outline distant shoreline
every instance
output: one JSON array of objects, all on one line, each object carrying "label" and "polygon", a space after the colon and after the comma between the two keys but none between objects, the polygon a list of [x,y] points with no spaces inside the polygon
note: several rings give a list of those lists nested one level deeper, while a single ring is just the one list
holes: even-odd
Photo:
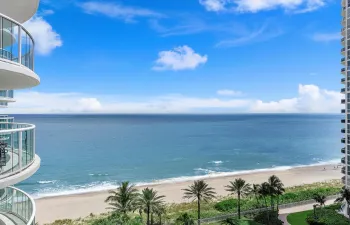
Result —
[{"label": "distant shoreline", "polygon": [[[289,168],[282,170],[274,170],[249,172],[238,174],[233,174],[225,176],[215,177],[209,177],[205,178],[209,185],[215,188],[218,196],[225,196],[228,194],[225,190],[224,186],[228,184],[228,182],[238,177],[245,179],[249,183],[261,183],[267,180],[268,177],[272,175],[277,175],[286,186],[293,186],[337,179],[340,179],[342,175],[340,171],[341,167],[335,169],[333,168],[340,164],[328,164],[304,166]],[[108,195],[108,190],[99,191],[86,193],[82,193],[52,197],[46,197],[35,200],[37,204],[37,220],[41,223],[47,223],[59,219],[73,219],[87,216],[91,213],[96,214],[107,212],[106,207],[108,206],[103,202]],[[193,182],[193,180],[188,180],[184,181],[163,183],[152,183],[139,186],[138,189],[141,189],[147,186],[155,189],[161,194],[166,196],[166,201],[169,203],[177,203],[184,202],[182,195],[182,189],[185,188]]]}]

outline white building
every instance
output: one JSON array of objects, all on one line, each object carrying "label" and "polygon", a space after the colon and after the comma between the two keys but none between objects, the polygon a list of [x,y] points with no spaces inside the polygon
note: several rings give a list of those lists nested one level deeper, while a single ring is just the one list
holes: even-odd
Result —
[{"label": "white building", "polygon": [[[2,115],[0,118],[0,224],[12,225],[13,224],[21,224],[34,225],[36,208],[33,199],[26,193],[12,186],[26,179],[35,173],[38,169],[40,165],[40,159],[35,153],[35,126],[31,124],[19,123],[14,122],[14,118]],[[7,107],[9,103],[14,102],[14,90],[33,87],[39,84],[40,80],[38,76],[34,71],[34,49],[35,43],[30,33],[21,25],[32,17],[36,13],[39,4],[39,0],[0,0],[0,107]]]}]

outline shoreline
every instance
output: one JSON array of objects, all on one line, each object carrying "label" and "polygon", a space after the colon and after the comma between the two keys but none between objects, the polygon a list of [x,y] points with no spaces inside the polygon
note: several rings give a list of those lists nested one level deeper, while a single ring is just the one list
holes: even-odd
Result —
[{"label": "shoreline", "polygon": [[[183,190],[195,180],[200,179],[204,179],[210,186],[215,188],[218,196],[227,196],[224,186],[234,179],[239,178],[245,179],[249,183],[261,183],[267,180],[270,175],[277,175],[287,187],[326,181],[340,179],[342,175],[340,171],[341,167],[336,168],[339,164],[324,164],[312,165],[289,167],[284,169],[278,168],[265,169],[246,172],[241,172],[237,171],[237,173],[210,177],[210,175],[202,178],[192,177],[192,179],[180,181],[151,183],[137,186],[139,190],[146,187],[153,188],[158,191],[160,195],[166,195],[165,199],[167,203],[176,203],[187,202],[182,198]],[[36,217],[38,222],[42,224],[52,222],[58,219],[75,219],[88,216],[90,213],[99,214],[107,212],[106,207],[109,207],[104,201],[108,195],[108,190],[102,190],[93,192],[70,194],[71,195],[49,196],[35,199],[37,206],[37,213]]]},{"label": "shoreline", "polygon": [[[269,168],[265,168],[246,170],[242,170],[230,172],[219,172],[211,173],[203,175],[185,176],[176,177],[160,179],[147,182],[130,182],[138,188],[142,187],[158,185],[179,183],[197,180],[208,180],[218,178],[237,176],[248,174],[262,173],[267,172],[284,171],[293,169],[313,167],[324,166],[330,166],[328,165],[337,166],[342,164],[336,163],[338,159],[332,160],[305,165],[281,166],[273,167]],[[53,193],[46,193],[36,196],[32,195],[35,200],[42,199],[52,198],[64,196],[77,195],[82,195],[91,193],[95,193],[104,192],[118,188],[118,185],[114,184],[110,184],[109,186],[103,187],[98,190],[90,189],[83,189],[69,190]],[[47,181],[40,181],[43,182],[49,182]]]}]

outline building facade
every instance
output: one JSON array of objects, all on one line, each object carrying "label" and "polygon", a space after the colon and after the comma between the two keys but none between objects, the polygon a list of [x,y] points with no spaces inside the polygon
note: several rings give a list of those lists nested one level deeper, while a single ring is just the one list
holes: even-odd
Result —
[{"label": "building facade", "polygon": [[[13,186],[34,174],[40,166],[40,158],[36,155],[35,148],[35,125],[24,123],[16,123],[15,118],[4,115],[0,115],[0,224],[13,225],[34,225],[36,209],[34,201],[27,193]],[[14,90],[29,88],[36,86],[40,83],[39,77],[34,71],[34,51],[35,43],[31,34],[24,28],[22,24],[34,16],[38,8],[39,0],[0,0],[0,108],[7,107],[15,100]]]}]

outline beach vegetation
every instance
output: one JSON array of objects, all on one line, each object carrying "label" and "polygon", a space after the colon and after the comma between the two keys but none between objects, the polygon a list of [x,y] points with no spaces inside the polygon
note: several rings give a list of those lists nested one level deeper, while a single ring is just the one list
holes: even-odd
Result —
[{"label": "beach vegetation", "polygon": [[326,200],[326,196],[318,193],[316,193],[313,198],[321,207],[324,206],[325,206]]},{"label": "beach vegetation", "polygon": [[240,206],[241,202],[241,198],[247,196],[251,193],[251,187],[249,183],[246,183],[246,181],[240,178],[231,181],[229,185],[226,186],[227,189],[226,190],[232,194],[237,195],[238,202],[237,206],[238,212],[238,219],[241,219],[241,210]]},{"label": "beach vegetation", "polygon": [[255,215],[253,220],[256,222],[267,225],[283,225],[283,221],[279,220],[278,216],[278,212],[274,210],[268,210],[260,212]]},{"label": "beach vegetation", "polygon": [[107,197],[105,201],[107,203],[111,206],[107,208],[112,210],[115,212],[119,212],[125,215],[127,215],[127,213],[135,210],[136,205],[139,194],[137,189],[127,181],[126,182],[122,182],[115,192],[113,189],[109,191],[110,196]]},{"label": "beach vegetation", "polygon": [[191,217],[188,213],[184,213],[180,215],[175,221],[176,224],[179,225],[194,225],[195,223],[195,222],[192,216]]},{"label": "beach vegetation", "polygon": [[146,188],[144,189],[143,189],[139,199],[138,202],[138,206],[140,210],[145,212],[147,216],[147,225],[153,225],[154,221],[153,216],[161,212],[160,208],[164,207],[164,197],[166,196],[160,195],[157,194],[159,193],[152,188]]},{"label": "beach vegetation", "polygon": [[184,193],[184,198],[188,199],[192,199],[193,201],[197,201],[197,217],[199,221],[201,217],[201,203],[202,201],[207,203],[208,202],[214,199],[215,197],[216,191],[215,193],[214,188],[210,187],[209,186],[206,182],[202,180],[197,180],[199,181],[194,181],[194,183],[187,188],[183,189]]}]

